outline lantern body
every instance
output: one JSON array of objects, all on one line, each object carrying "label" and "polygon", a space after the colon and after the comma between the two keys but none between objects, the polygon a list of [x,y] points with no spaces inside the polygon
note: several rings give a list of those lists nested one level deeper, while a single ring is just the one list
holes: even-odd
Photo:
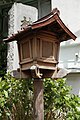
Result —
[{"label": "lantern body", "polygon": [[22,78],[32,77],[37,78],[43,78],[50,77],[54,78],[56,72],[57,74],[57,68],[59,52],[60,43],[67,40],[71,39],[75,40],[76,38],[76,37],[65,25],[60,18],[59,15],[60,12],[59,11],[56,7],[51,13],[35,22],[31,25],[26,26],[26,25],[19,31],[5,40],[6,42],[10,42],[16,40],[17,40],[18,45],[19,57],[20,70],[20,74]]},{"label": "lantern body", "polygon": [[20,69],[22,77],[23,78],[31,76],[30,70],[31,66],[37,66],[40,70],[43,75],[43,77],[51,77],[53,73],[56,68],[56,64],[58,63],[58,56],[60,43],[58,39],[57,38],[56,34],[53,33],[49,31],[37,30],[39,31],[35,31],[31,32],[18,40],[18,47],[19,53],[20,65]]}]

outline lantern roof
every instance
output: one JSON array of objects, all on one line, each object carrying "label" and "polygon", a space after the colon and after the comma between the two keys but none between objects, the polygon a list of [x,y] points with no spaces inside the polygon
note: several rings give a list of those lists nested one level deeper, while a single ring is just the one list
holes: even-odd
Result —
[{"label": "lantern roof", "polygon": [[18,33],[13,34],[3,41],[8,42],[14,41],[20,39],[20,37],[24,36],[24,35],[34,31],[37,30],[42,30],[40,29],[50,32],[55,33],[59,39],[60,42],[66,41],[70,39],[71,39],[75,40],[76,38],[76,36],[68,29],[59,16],[60,13],[58,9],[57,8],[53,9],[51,13],[46,16],[45,16],[37,21],[32,23],[31,25],[26,25],[19,31],[16,32]]}]

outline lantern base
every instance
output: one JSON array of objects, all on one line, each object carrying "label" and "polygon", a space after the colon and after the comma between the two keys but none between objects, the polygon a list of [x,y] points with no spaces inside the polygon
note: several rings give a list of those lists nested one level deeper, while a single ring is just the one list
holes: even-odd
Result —
[{"label": "lantern base", "polygon": [[21,76],[19,77],[24,78],[43,78],[41,79],[46,78],[55,78],[56,73],[57,73],[56,69],[54,70],[43,69],[39,69],[38,73],[36,74],[35,70],[29,70],[31,69],[22,71],[21,72],[19,68],[18,71],[20,71],[20,74]]}]

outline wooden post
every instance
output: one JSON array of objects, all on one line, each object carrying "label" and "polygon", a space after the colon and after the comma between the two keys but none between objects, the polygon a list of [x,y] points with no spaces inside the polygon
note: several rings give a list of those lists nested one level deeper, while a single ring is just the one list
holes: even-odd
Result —
[{"label": "wooden post", "polygon": [[44,120],[44,106],[43,93],[43,80],[41,79],[34,79],[34,120]]}]

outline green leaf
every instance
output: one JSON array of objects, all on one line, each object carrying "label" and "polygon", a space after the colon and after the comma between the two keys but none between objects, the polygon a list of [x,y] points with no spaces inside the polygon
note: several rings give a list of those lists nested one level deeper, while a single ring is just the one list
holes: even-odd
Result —
[{"label": "green leaf", "polygon": [[4,94],[7,99],[8,97],[8,91],[4,90]]}]

